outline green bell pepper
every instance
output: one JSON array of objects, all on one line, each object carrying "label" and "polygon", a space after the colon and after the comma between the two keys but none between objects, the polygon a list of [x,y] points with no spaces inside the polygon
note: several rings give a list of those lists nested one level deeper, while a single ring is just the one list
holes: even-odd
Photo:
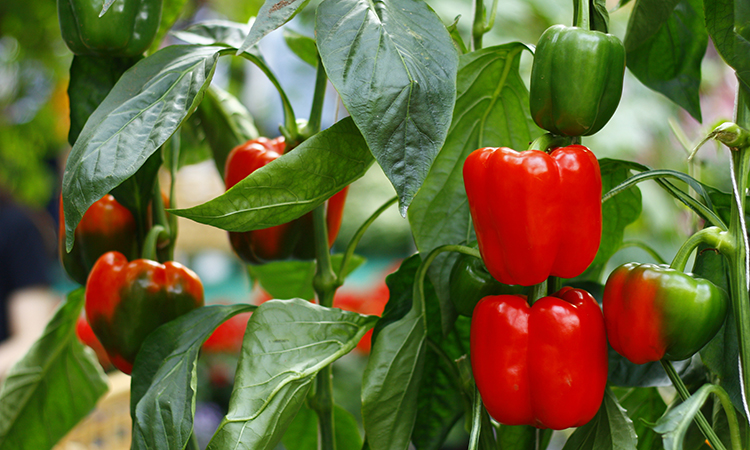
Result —
[{"label": "green bell pepper", "polygon": [[554,25],[544,32],[537,43],[530,82],[530,108],[532,117],[538,126],[555,134],[570,136],[583,136],[595,134],[610,120],[618,105],[621,97],[625,67],[625,50],[621,41],[615,36],[597,31],[592,31],[577,27]]},{"label": "green bell pepper", "polygon": [[106,12],[100,17],[105,0],[57,0],[58,17],[63,39],[71,51],[78,55],[84,55],[106,57],[132,57],[140,55],[150,47],[159,27],[163,0],[115,0]]},{"label": "green bell pepper", "polygon": [[712,339],[724,322],[729,302],[726,293],[708,280],[697,278],[669,267],[652,264],[629,263],[616,268],[608,278],[603,295],[603,310],[608,337],[611,347],[632,362],[638,364],[664,359],[671,360],[682,360],[691,357]]},{"label": "green bell pepper", "polygon": [[[508,295],[526,294],[527,288],[519,285],[509,285],[503,284],[493,278],[480,258],[465,254],[460,254],[452,267],[449,280],[449,292],[450,298],[458,313],[465,316],[471,317],[475,306],[482,298],[492,295]],[[477,248],[477,242],[469,243],[470,247]]]}]

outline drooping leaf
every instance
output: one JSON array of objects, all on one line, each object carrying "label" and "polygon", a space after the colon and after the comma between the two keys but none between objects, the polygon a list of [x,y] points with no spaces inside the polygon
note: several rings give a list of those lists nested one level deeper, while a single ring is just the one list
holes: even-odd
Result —
[{"label": "drooping leaf", "polygon": [[275,300],[264,303],[253,313],[247,327],[227,416],[223,420],[208,446],[211,450],[229,448],[273,449],[280,439],[305,400],[316,374],[324,367],[351,351],[363,336],[374,324],[378,318],[340,310],[322,307],[300,299],[287,300]]},{"label": "drooping leaf", "polygon": [[70,108],[70,125],[68,141],[73,146],[90,115],[104,99],[123,73],[136,62],[136,58],[109,58],[74,55],[70,70],[70,79],[68,87],[68,92]]},{"label": "drooping leaf", "polygon": [[144,342],[134,364],[131,387],[131,415],[134,419],[131,449],[168,449],[184,448],[192,434],[195,411],[197,375],[196,369],[198,356],[202,344],[218,326],[235,315],[255,309],[253,305],[213,305],[197,309],[158,328]]},{"label": "drooping leaf", "polygon": [[[620,248],[623,240],[625,227],[636,220],[640,215],[642,206],[640,190],[634,185],[602,204],[602,233],[600,247],[594,260],[584,274],[578,278],[599,282],[609,258]],[[602,189],[604,194],[630,177],[631,173],[629,162],[607,159],[603,159],[599,161],[602,178]]]},{"label": "drooping leaf", "polygon": [[[312,285],[316,270],[316,261],[279,261],[256,266],[248,265],[248,270],[252,278],[258,281],[263,289],[273,298],[280,299],[301,298],[311,300],[316,296]],[[353,255],[343,273],[346,276],[364,263],[366,259],[358,255]],[[343,258],[342,254],[331,255],[332,264],[335,269],[339,268]]]},{"label": "drooping leaf", "polygon": [[248,140],[257,138],[259,135],[252,118],[246,107],[235,97],[220,88],[213,85],[208,88],[203,100],[198,107],[196,114],[200,121],[200,126],[204,133],[212,152],[215,164],[223,178],[227,156],[232,149]]},{"label": "drooping leaf", "polygon": [[95,407],[97,401],[108,389],[107,379],[93,352],[78,341],[76,333],[76,326],[84,301],[84,290],[81,288],[69,294],[47,325],[42,336],[36,341],[24,357],[11,368],[0,388],[0,450],[33,449],[43,450],[50,449]]},{"label": "drooping leaf", "polygon": [[710,394],[722,389],[718,386],[710,384],[705,384],[694,393],[685,401],[676,407],[671,409],[657,421],[654,431],[662,435],[664,449],[671,450],[679,450],[683,448],[683,442],[687,432],[693,422],[693,419]]},{"label": "drooping leaf", "polygon": [[[629,45],[626,57],[627,67],[644,85],[664,95],[683,108],[697,120],[701,120],[699,90],[701,78],[701,63],[706,51],[708,36],[704,24],[702,0],[681,0],[673,9],[671,13],[658,29],[645,40],[640,36],[625,41]],[[639,2],[635,5],[652,5],[637,7],[636,11],[640,13],[637,17],[642,17],[651,23],[651,16],[659,16],[665,2]],[[644,27],[639,27],[637,22],[631,20],[630,25],[636,34]],[[629,28],[628,36],[632,36]]]},{"label": "drooping leaf", "polygon": [[[675,7],[682,0],[647,1],[636,1],[630,16],[624,42],[625,47],[628,52],[634,50],[640,46],[655,35],[669,19]],[[627,2],[621,2],[620,7]]]},{"label": "drooping leaf", "polygon": [[[470,53],[461,57],[457,81],[458,94],[452,122],[444,145],[422,187],[411,206],[408,217],[418,250],[424,255],[443,244],[457,244],[472,240],[474,232],[463,182],[463,162],[472,151],[486,146],[497,147],[504,146],[524,151],[539,131],[529,115],[528,92],[519,73],[519,63],[522,52],[527,49],[522,43],[511,43]],[[457,254],[444,254],[438,256],[429,268],[429,275],[436,288],[441,304],[443,330],[448,331],[457,314],[448,296],[448,281],[451,269]]]},{"label": "drooping leaf", "polygon": [[247,231],[279,225],[297,218],[309,212],[348,185],[365,174],[373,160],[359,131],[349,118],[345,118],[327,129],[311,137],[294,149],[255,171],[223,194],[205,203],[186,209],[170,210],[174,214],[229,231]]},{"label": "drooping leaf", "polygon": [[589,449],[594,450],[611,449],[616,450],[636,450],[637,437],[632,422],[610,389],[607,389],[600,409],[596,416],[588,423],[576,429],[564,445],[563,450],[580,450]]},{"label": "drooping leaf", "polygon": [[316,19],[316,41],[326,71],[352,118],[363,134],[373,154],[398,193],[401,212],[403,216],[428,173],[433,162],[444,142],[450,123],[456,92],[457,53],[446,29],[432,9],[421,0],[385,0],[375,3],[364,0],[324,0],[318,8]]},{"label": "drooping leaf", "polygon": [[371,450],[401,450],[408,448],[417,415],[417,400],[423,373],[426,348],[426,338],[428,333],[425,304],[412,297],[414,277],[420,264],[420,256],[414,255],[403,262],[398,271],[386,278],[390,296],[386,309],[373,334],[372,350],[363,376],[362,399],[362,414],[367,444]]},{"label": "drooping leaf", "polygon": [[134,174],[148,159],[175,131],[201,100],[203,91],[211,81],[222,47],[181,46],[167,47],[140,61],[122,76],[108,95],[90,117],[71,151],[63,178],[63,194],[67,249],[72,248],[74,229],[89,206]]},{"label": "drooping leaf", "polygon": [[704,2],[705,22],[712,41],[722,58],[735,70],[740,81],[746,90],[750,90],[750,29],[748,17],[749,13],[746,2],[742,0],[713,0]]},{"label": "drooping leaf", "polygon": [[309,3],[309,0],[266,0],[260,8],[249,32],[243,42],[238,48],[239,53],[257,44],[264,36],[282,26],[290,20]]}]

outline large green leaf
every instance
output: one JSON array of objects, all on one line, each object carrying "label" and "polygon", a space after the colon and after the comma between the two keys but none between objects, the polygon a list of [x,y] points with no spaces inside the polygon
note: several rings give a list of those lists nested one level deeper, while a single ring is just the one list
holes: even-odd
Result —
[{"label": "large green leaf", "polygon": [[567,441],[562,450],[582,450],[586,449],[597,450],[636,450],[637,437],[632,422],[609,388],[607,389],[601,406],[596,416],[588,423],[576,429]]},{"label": "large green leaf", "polygon": [[659,16],[668,2],[647,2],[639,1],[632,17],[637,18],[630,22],[628,37],[635,33],[637,38],[626,39],[627,49],[627,66],[631,71],[644,85],[666,96],[689,113],[700,122],[701,118],[699,91],[701,76],[701,63],[706,51],[708,36],[704,24],[702,0],[681,0],[674,8],[666,21],[646,40],[639,34],[644,27],[639,26],[638,18],[651,24],[654,16]]},{"label": "large green leaf", "polygon": [[704,2],[706,26],[715,46],[722,57],[737,73],[739,79],[746,89],[750,89],[750,13],[746,0],[712,0]]},{"label": "large green leaf", "polygon": [[363,176],[373,161],[360,132],[349,118],[345,118],[327,129],[311,137],[294,149],[255,171],[223,194],[207,202],[188,209],[171,210],[174,214],[229,231],[246,231],[271,227],[291,221],[312,210],[355,180]]},{"label": "large green leaf", "polygon": [[76,335],[76,326],[84,301],[84,291],[82,288],[70,293],[47,325],[43,334],[21,360],[12,367],[0,388],[0,449],[27,449],[42,450],[49,449],[94,408],[98,399],[108,390],[107,379],[93,352],[80,343]]},{"label": "large green leaf", "polygon": [[403,262],[398,271],[385,279],[391,296],[374,334],[371,353],[363,376],[362,399],[362,413],[366,440],[371,450],[399,450],[408,448],[417,415],[417,402],[424,366],[428,330],[425,304],[413,298],[413,282],[421,260],[417,254]]},{"label": "large green leaf", "polygon": [[[258,281],[262,287],[272,298],[281,299],[297,298],[312,299],[316,296],[313,287],[313,280],[315,276],[317,265],[313,259],[312,261],[278,261],[255,266],[248,264],[248,270],[252,278]],[[365,258],[358,255],[353,255],[343,272],[343,276],[345,277],[365,262]],[[344,256],[340,254],[336,254],[331,257],[334,270],[339,268]]]},{"label": "large green leaf", "polygon": [[192,432],[195,410],[197,377],[196,368],[198,356],[202,344],[220,324],[237,314],[255,309],[253,305],[215,305],[197,309],[160,327],[148,336],[137,356],[132,374],[131,393],[131,415],[134,419],[131,449],[161,449],[168,450],[185,448]]},{"label": "large green leaf", "polygon": [[[288,428],[282,439],[282,443],[287,450],[318,450],[318,418],[316,412],[306,405],[303,405]],[[361,448],[363,442],[359,432],[359,425],[352,414],[338,405],[334,405],[334,430],[337,450],[357,450]]]},{"label": "large green leaf", "polygon": [[[630,15],[624,43],[627,52],[634,50],[639,47],[654,36],[663,26],[669,19],[675,7],[681,0],[637,0]],[[621,2],[621,6],[626,2]]]},{"label": "large green leaf", "polygon": [[[175,37],[190,44],[205,45],[219,45],[232,47],[236,48],[241,45],[250,28],[250,25],[224,20],[210,20],[193,24],[185,29],[172,32]],[[255,54],[258,49],[254,47],[247,50]]]},{"label": "large green leaf", "polygon": [[384,0],[377,2],[362,0],[324,0],[318,8],[316,19],[316,41],[326,71],[348,111],[363,134],[373,154],[396,190],[403,216],[422,184],[446,137],[456,96],[456,76],[458,57],[448,32],[432,9],[421,0]]},{"label": "large green leaf", "polygon": [[322,307],[300,299],[287,300],[275,300],[264,303],[253,314],[248,324],[228,412],[208,446],[210,450],[231,448],[274,449],[306,398],[315,376],[321,369],[352,350],[363,336],[375,323],[377,317]]},{"label": "large green leaf", "polygon": [[710,384],[705,384],[688,398],[688,399],[669,411],[657,421],[654,431],[662,435],[664,449],[673,450],[679,450],[683,448],[683,442],[696,414],[700,411],[701,406],[705,403],[711,393],[722,389],[718,386]]},{"label": "large green leaf", "polygon": [[634,388],[625,390],[618,396],[621,406],[627,411],[628,415],[633,422],[635,431],[638,437],[638,450],[659,450],[663,448],[660,437],[654,431],[651,425],[657,421],[663,414],[666,410],[667,406],[661,396],[657,388]]},{"label": "large green leaf", "polygon": [[[511,43],[466,54],[461,57],[457,81],[458,92],[452,121],[445,144],[436,159],[431,170],[410,209],[408,217],[418,250],[424,255],[441,245],[462,243],[473,239],[473,229],[463,181],[463,162],[470,153],[478,148],[506,146],[524,151],[539,131],[529,114],[528,92],[519,74],[519,63],[522,52],[527,48],[521,43]],[[448,279],[457,254],[444,254],[438,256],[429,268],[429,275],[436,288],[441,304],[443,330],[448,331],[457,315],[448,295]]]},{"label": "large green leaf", "polygon": [[122,76],[104,100],[88,119],[75,144],[68,159],[63,179],[63,192],[67,249],[72,248],[74,236],[73,231],[88,207],[139,170],[141,166],[175,131],[201,100],[203,92],[213,75],[217,61],[223,49],[219,47],[170,46],[140,61]]}]

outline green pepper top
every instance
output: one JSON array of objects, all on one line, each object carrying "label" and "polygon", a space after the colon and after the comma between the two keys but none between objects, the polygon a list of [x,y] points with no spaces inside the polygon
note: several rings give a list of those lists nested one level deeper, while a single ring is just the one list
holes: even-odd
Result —
[{"label": "green pepper top", "polygon": [[63,39],[71,51],[78,55],[117,57],[131,57],[141,55],[151,44],[159,27],[162,5],[162,0],[115,0],[103,16],[99,16],[105,0],[57,0],[58,16]]},{"label": "green pepper top", "polygon": [[597,132],[610,120],[620,102],[625,68],[625,50],[621,41],[615,36],[597,31],[590,31],[582,28],[554,25],[544,32],[537,43],[532,70],[530,88],[530,108],[533,119],[542,128],[557,135],[578,136],[592,135]]}]

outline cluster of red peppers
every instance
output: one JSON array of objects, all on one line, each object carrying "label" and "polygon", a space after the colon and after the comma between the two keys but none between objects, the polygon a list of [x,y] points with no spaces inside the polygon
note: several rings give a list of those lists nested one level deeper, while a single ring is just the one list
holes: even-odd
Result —
[{"label": "cluster of red peppers", "polygon": [[[450,276],[450,297],[459,313],[471,317],[470,351],[473,376],[487,412],[500,423],[558,429],[583,425],[594,417],[601,406],[608,375],[608,341],[612,348],[635,364],[663,359],[679,360],[691,357],[715,335],[724,322],[728,302],[726,293],[710,282],[675,269],[649,264],[628,264],[615,269],[605,284],[602,308],[586,290],[565,287],[546,297],[546,281],[551,277],[570,279],[581,275],[593,261],[599,249],[602,227],[602,184],[598,161],[592,152],[582,145],[552,146],[544,150],[517,151],[507,148],[480,148],[465,159],[462,173],[481,260],[467,254],[458,257]],[[557,25],[544,32],[536,48],[530,84],[530,111],[537,124],[549,132],[550,142],[565,142],[598,132],[613,115],[621,96],[625,62],[624,45],[615,37],[601,32]]]}]

